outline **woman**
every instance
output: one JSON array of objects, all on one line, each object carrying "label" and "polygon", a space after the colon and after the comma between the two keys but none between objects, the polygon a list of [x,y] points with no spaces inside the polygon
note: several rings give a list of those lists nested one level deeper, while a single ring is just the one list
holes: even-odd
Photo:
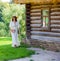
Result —
[{"label": "woman", "polygon": [[17,18],[18,17],[14,16],[13,15],[12,20],[10,23],[9,28],[10,26],[10,30],[12,37],[12,47],[16,47],[20,46],[20,42],[18,40],[18,35],[19,25],[19,21],[18,23]]}]

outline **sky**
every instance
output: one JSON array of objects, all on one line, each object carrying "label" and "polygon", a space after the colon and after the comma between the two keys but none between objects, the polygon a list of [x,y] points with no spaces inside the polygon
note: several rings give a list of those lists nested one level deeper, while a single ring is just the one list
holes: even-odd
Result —
[{"label": "sky", "polygon": [[10,2],[10,0],[2,0],[2,2]]}]

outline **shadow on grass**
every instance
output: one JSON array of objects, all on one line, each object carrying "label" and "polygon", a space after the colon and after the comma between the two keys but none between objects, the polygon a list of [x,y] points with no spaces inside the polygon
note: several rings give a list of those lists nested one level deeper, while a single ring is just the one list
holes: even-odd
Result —
[{"label": "shadow on grass", "polygon": [[28,57],[26,56],[30,56],[35,53],[34,51],[26,49],[27,48],[22,45],[20,47],[16,48],[11,47],[11,44],[8,45],[1,45],[0,48],[0,61],[5,61],[14,59]]}]

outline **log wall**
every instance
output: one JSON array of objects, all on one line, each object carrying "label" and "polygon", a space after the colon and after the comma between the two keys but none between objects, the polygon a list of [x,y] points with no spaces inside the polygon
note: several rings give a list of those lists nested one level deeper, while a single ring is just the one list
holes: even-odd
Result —
[{"label": "log wall", "polygon": [[[54,5],[56,6],[52,5],[46,5],[34,4],[36,5],[32,4],[26,4],[26,29],[27,37],[31,45],[31,46],[35,46],[42,47],[46,48],[47,50],[60,51],[60,5]],[[48,8],[49,10],[49,28],[43,28],[42,25],[42,16],[41,12],[42,14],[42,9],[46,8],[44,9]],[[27,43],[27,42],[26,41],[26,43]]]},{"label": "log wall", "polygon": [[59,32],[60,34],[60,8],[58,7],[54,8],[51,8],[50,18],[51,20],[51,31],[55,32]]},{"label": "log wall", "polygon": [[[27,32],[27,37],[34,39],[43,40],[48,40],[46,41],[50,40],[50,41],[57,40],[55,41],[59,40],[58,41],[60,40],[59,36],[60,37],[59,33],[60,35],[60,5],[55,5],[57,6],[51,5],[47,5],[33,4],[26,4],[26,18]],[[42,25],[42,9],[49,9],[49,28],[43,28]],[[53,39],[51,39],[51,38],[52,38]],[[56,38],[56,39],[55,40],[55,38]],[[58,40],[58,38],[59,38],[59,39]]]}]

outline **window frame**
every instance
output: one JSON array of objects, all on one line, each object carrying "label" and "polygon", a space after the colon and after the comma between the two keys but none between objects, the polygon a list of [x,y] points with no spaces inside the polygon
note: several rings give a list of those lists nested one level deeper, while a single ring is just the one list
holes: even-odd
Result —
[{"label": "window frame", "polygon": [[[43,30],[51,31],[50,30],[50,9],[48,8],[42,8],[41,11],[41,24],[42,22],[41,28],[43,28]],[[43,14],[43,10],[48,10],[48,19],[49,19],[48,23],[48,27],[43,27],[43,16],[44,18]]]}]

